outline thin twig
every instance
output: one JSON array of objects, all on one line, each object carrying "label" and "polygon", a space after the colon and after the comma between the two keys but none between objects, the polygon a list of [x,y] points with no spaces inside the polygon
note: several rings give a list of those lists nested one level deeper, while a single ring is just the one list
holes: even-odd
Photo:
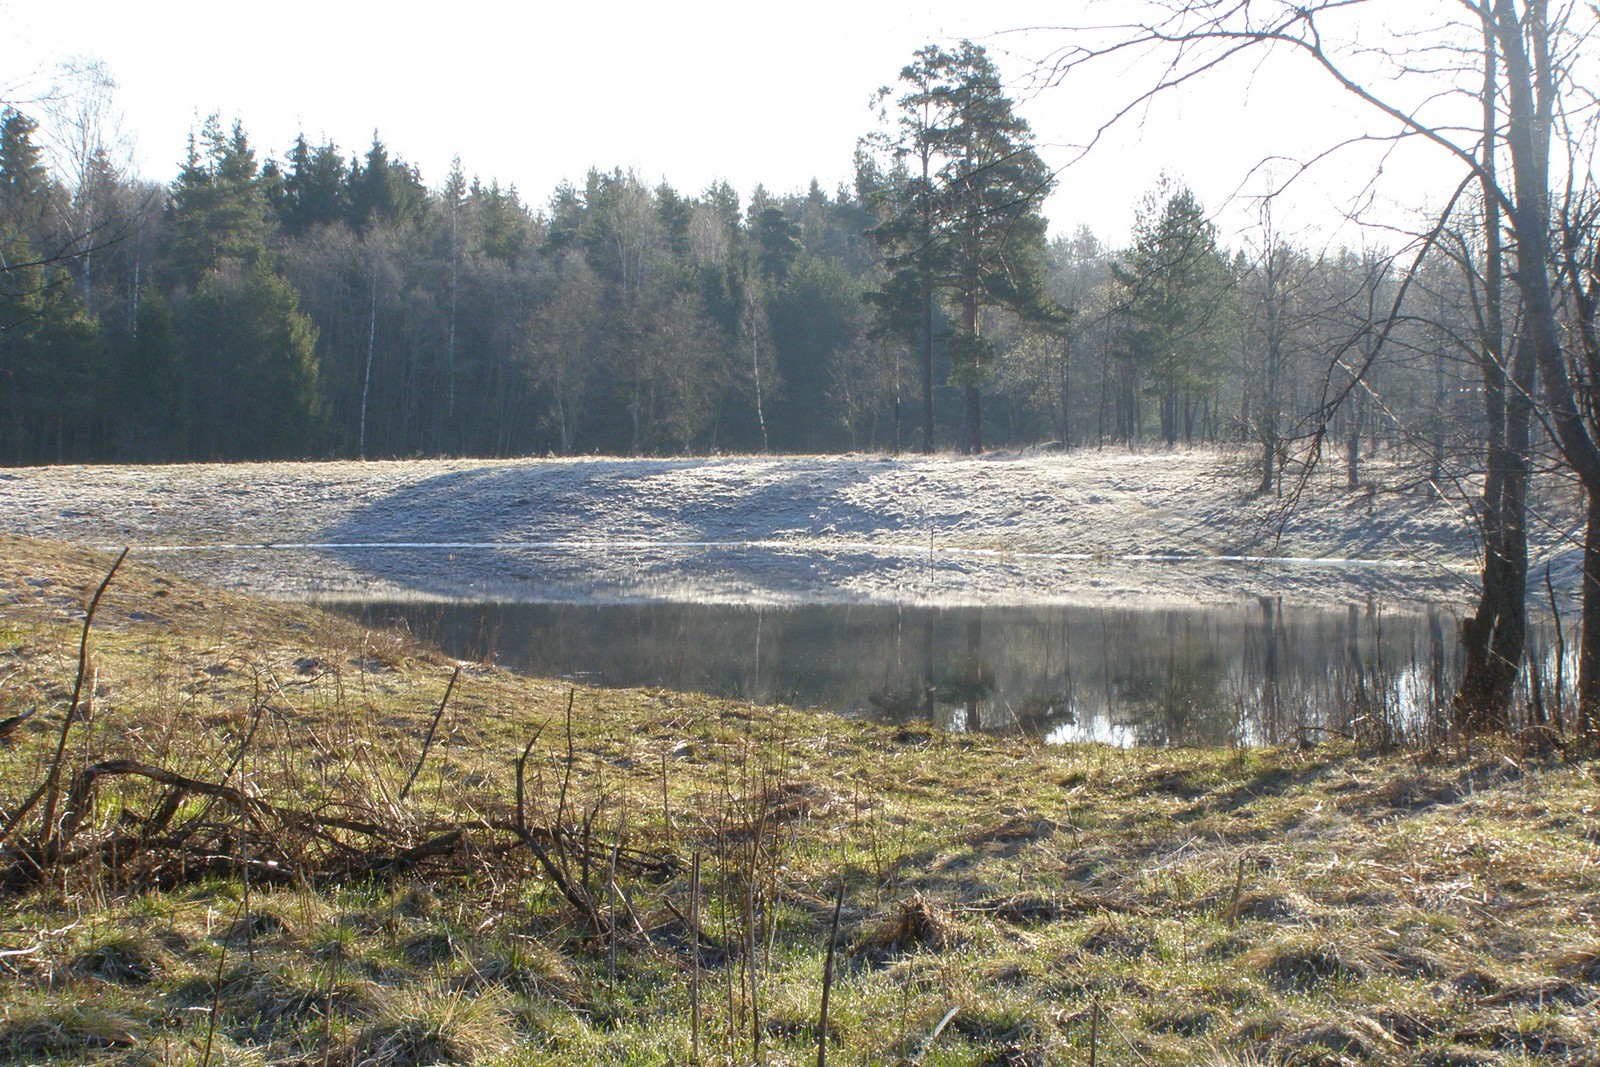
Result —
[{"label": "thin twig", "polygon": [[833,965],[840,919],[845,891],[845,882],[841,879],[838,887],[825,957],[819,1017],[818,1060],[818,1067],[826,1067],[826,1057],[828,1037],[828,1013],[833,971]]},{"label": "thin twig", "polygon": [[661,787],[665,848],[669,853],[672,848],[672,824],[668,790],[668,753],[663,750],[661,762]]},{"label": "thin twig", "polygon": [[[596,932],[606,932],[608,926],[586,894],[573,885],[534,834],[528,829],[525,810],[525,767],[533,746],[542,732],[545,724],[541,724],[535,731],[516,763],[516,821],[512,829],[534,855],[540,866],[562,894],[581,914]],[[552,838],[559,848],[561,832],[559,823],[552,832]]]},{"label": "thin twig", "polygon": [[91,626],[101,598],[129,552],[129,548],[124,548],[91,599],[81,632],[77,674],[72,700],[63,721],[55,753],[45,781],[11,817],[0,833],[0,844],[7,840],[42,796],[47,804],[41,820],[41,854],[48,850],[53,836],[52,826],[59,797],[59,778],[69,734],[76,719],[85,679],[88,672],[88,646]]},{"label": "thin twig", "polygon": [[608,882],[609,923],[608,940],[608,979],[612,995],[615,996],[617,939],[617,929],[616,924],[618,889],[616,880],[617,862],[626,821],[625,809],[618,825],[611,853]]},{"label": "thin twig", "polygon": [[414,783],[424,764],[438,727],[447,707],[451,695],[461,673],[461,666],[457,664],[439,706],[433,718],[424,740],[417,762],[398,796],[397,803],[403,803]]},{"label": "thin twig", "polygon": [[1093,1000],[1091,1006],[1091,1023],[1089,1061],[1089,1067],[1095,1067],[1097,1058],[1098,1046],[1098,1034],[1100,1011],[1100,1003],[1097,995]]},{"label": "thin twig", "polygon": [[691,1062],[700,1063],[700,1009],[699,1005],[701,956],[699,917],[701,882],[701,854],[697,849],[692,857],[689,918],[688,925],[693,946],[690,996],[691,1002]]}]

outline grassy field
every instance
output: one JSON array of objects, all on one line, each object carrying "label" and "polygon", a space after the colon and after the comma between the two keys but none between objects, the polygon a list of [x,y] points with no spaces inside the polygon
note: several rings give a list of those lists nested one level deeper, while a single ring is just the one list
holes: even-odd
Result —
[{"label": "grassy field", "polygon": [[1380,753],[1347,750],[1127,751],[884,727],[673,692],[585,690],[450,660],[404,633],[370,631],[319,611],[217,592],[127,562],[104,592],[81,659],[84,611],[113,558],[22,539],[0,539],[0,721],[35,711],[0,740],[0,1059],[40,1063],[387,1064],[816,1063],[828,946],[833,944],[826,1055],[831,1064],[1590,1063],[1600,1056],[1600,789],[1594,764],[1508,742],[1448,751]]}]

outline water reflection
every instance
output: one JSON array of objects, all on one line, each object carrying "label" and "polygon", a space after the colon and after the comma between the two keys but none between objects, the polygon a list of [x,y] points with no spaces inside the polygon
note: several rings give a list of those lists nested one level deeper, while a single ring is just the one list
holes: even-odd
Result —
[{"label": "water reflection", "polygon": [[1047,606],[936,609],[887,605],[810,605],[785,608],[674,603],[617,605],[531,604],[333,604],[377,623],[402,622],[461,658],[492,659],[512,669],[611,687],[656,686],[827,709],[888,722],[931,721],[950,730],[1020,731],[1057,741],[1092,740],[1148,745],[1280,743],[1332,734],[1370,737],[1419,733],[1431,712],[1447,703],[1455,674],[1455,623],[1447,613],[1386,614],[1371,608],[1331,612],[1289,607],[1266,598],[1251,606],[1148,609]]}]

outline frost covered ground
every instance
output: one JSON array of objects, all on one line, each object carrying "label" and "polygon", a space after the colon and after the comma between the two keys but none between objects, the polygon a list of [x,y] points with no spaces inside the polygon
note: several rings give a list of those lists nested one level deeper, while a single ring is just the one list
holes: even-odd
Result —
[{"label": "frost covered ground", "polygon": [[[208,582],[291,598],[358,594],[391,597],[517,599],[893,600],[931,603],[1194,601],[1223,603],[1271,594],[1299,603],[1463,601],[1471,595],[1477,545],[1464,509],[1425,490],[1386,490],[1400,473],[1369,464],[1378,489],[1344,490],[1342,470],[1317,474],[1295,508],[1255,495],[1247,456],[1197,450],[888,458],[874,456],[360,462],[32,468],[0,472],[0,528],[31,536],[109,546],[133,545],[135,554]],[[1555,527],[1541,529],[1537,561],[1555,544],[1559,568],[1568,555]]]}]

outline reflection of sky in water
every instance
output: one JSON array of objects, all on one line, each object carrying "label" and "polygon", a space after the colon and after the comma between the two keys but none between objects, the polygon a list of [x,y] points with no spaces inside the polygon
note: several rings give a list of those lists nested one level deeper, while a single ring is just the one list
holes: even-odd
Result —
[{"label": "reflection of sky in water", "polygon": [[[1379,720],[1408,731],[1449,696],[1456,674],[1455,620],[1442,613],[1386,615],[1376,611],[1285,608],[1267,600],[1252,606],[1146,609],[1051,606],[945,609],[863,604],[766,607],[676,603],[626,604],[333,604],[377,621],[400,620],[461,658],[491,658],[513,669],[611,687],[646,686],[698,691],[760,702],[813,706],[888,722],[932,721],[947,729],[1032,733],[1053,742],[1098,741],[1113,744],[1255,744],[1354,732]],[[1541,632],[1535,638],[1535,659],[1550,642]]]}]

